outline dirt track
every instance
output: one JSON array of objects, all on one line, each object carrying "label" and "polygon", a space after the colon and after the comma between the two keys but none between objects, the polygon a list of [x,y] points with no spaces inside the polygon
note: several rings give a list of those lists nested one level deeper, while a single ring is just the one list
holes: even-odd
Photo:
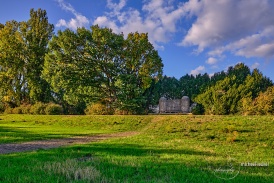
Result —
[{"label": "dirt track", "polygon": [[0,144],[0,154],[4,154],[13,153],[19,152],[32,151],[40,149],[46,149],[57,148],[62,146],[66,146],[74,144],[82,144],[113,138],[123,137],[127,137],[132,136],[137,134],[137,132],[122,132],[120,133],[107,134],[103,134],[92,136],[80,136],[76,137],[59,139],[43,140],[33,141],[20,143]]}]

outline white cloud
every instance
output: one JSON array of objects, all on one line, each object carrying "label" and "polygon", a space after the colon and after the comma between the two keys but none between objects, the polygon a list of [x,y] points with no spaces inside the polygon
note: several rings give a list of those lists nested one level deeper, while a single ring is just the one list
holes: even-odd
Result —
[{"label": "white cloud", "polygon": [[56,27],[66,27],[75,30],[79,27],[84,27],[88,25],[89,24],[89,20],[84,16],[79,13],[73,8],[71,4],[67,3],[63,0],[57,0],[57,3],[58,1],[60,7],[65,10],[71,12],[75,17],[76,18],[72,18],[68,21],[64,20],[65,19],[60,19],[56,25]]},{"label": "white cloud", "polygon": [[118,28],[115,23],[115,22],[112,21],[107,18],[109,17],[103,16],[99,16],[101,17],[97,17],[93,23],[96,25],[96,24],[106,27],[113,28],[111,29],[115,32],[118,32]]},{"label": "white cloud", "polygon": [[205,67],[204,66],[200,66],[198,67],[193,70],[191,70],[190,74],[195,76],[205,71]]},{"label": "white cloud", "polygon": [[[212,65],[216,64],[219,59],[223,57],[225,52],[228,52],[238,56],[249,57],[258,57],[270,59],[274,57],[274,1],[270,0],[210,0],[190,0],[184,3],[176,0],[142,0],[142,5],[141,9],[137,9],[127,6],[128,0],[107,0],[106,7],[109,9],[102,15],[95,18],[92,24],[97,24],[102,27],[107,27],[112,28],[115,33],[123,32],[125,36],[131,32],[143,32],[148,33],[150,42],[158,49],[164,49],[163,45],[173,39],[176,34],[187,28],[187,25],[182,28],[178,26],[182,19],[186,19],[188,23],[194,20],[190,26],[185,32],[185,34],[179,45],[184,46],[194,46],[196,53],[206,51],[209,57],[206,63]],[[79,13],[68,3],[63,0],[56,0],[59,4],[61,8],[72,13],[75,17],[69,20],[60,19],[56,25],[58,27],[67,27],[75,30],[78,27],[86,26],[90,24],[89,20],[84,16]]]},{"label": "white cloud", "polygon": [[253,69],[255,69],[259,67],[261,65],[257,62],[256,62],[250,67]]},{"label": "white cloud", "polygon": [[150,42],[151,42],[159,49],[163,49],[162,43],[167,43],[171,39],[173,34],[177,32],[176,24],[179,19],[183,17],[184,11],[182,4],[175,6],[172,0],[167,1],[161,0],[145,0],[141,10],[130,8],[125,8],[126,4],[126,0],[120,0],[119,3],[113,3],[112,0],[107,0],[107,6],[111,12],[105,12],[104,16],[97,17],[93,23],[94,24],[98,24],[99,26],[112,28],[116,33],[122,32],[126,35],[131,32],[143,32],[148,33]]},{"label": "white cloud", "polygon": [[125,8],[126,2],[126,0],[120,0],[120,2],[118,3],[113,3],[112,0],[107,0],[107,7],[110,9],[112,9],[116,11],[117,12],[119,12],[124,6]]},{"label": "white cloud", "polygon": [[194,16],[197,18],[180,44],[184,46],[196,46],[199,53],[209,48],[209,56],[221,56],[225,50],[226,51],[245,57],[260,57],[269,58],[274,56],[274,31],[273,27],[274,17],[274,1],[266,0],[252,0],[248,1],[228,0],[222,0],[218,1],[212,0],[191,0],[183,5],[186,12],[185,16]]},{"label": "white cloud", "polygon": [[213,65],[217,63],[219,61],[215,58],[211,57],[207,59],[206,63],[210,65]]}]

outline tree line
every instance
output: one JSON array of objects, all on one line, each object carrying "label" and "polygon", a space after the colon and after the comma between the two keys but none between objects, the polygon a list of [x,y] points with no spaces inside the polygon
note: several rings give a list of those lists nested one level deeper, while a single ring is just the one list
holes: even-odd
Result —
[{"label": "tree line", "polygon": [[1,84],[0,93],[2,108],[16,108],[21,106],[32,105],[38,103],[55,103],[61,105],[65,113],[82,113],[89,105],[96,104],[100,104],[99,107],[106,106],[103,110],[107,113],[117,113],[134,114],[145,113],[147,102],[145,93],[153,81],[157,81],[161,78],[163,65],[160,57],[148,39],[148,35],[144,33],[130,33],[126,37],[122,34],[114,34],[111,29],[94,26],[89,29],[83,28],[78,28],[75,32],[67,29],[54,34],[54,26],[48,22],[48,18],[45,10],[38,9],[36,12],[33,8],[30,12],[30,20],[23,22],[9,21],[4,25],[0,24],[0,80]]},{"label": "tree line", "polygon": [[238,114],[251,115],[270,114],[274,114],[274,91],[273,82],[262,74],[257,68],[251,71],[249,67],[242,63],[237,64],[237,65],[229,67],[227,71],[219,72],[210,77],[207,73],[198,75],[195,77],[192,75],[188,75],[183,76],[179,79],[165,76],[157,83],[153,87],[151,104],[157,105],[159,97],[163,96],[168,99],[180,98],[185,95],[190,97],[191,101],[197,103],[197,105],[193,112],[195,114],[208,114],[219,115]]},{"label": "tree line", "polygon": [[127,35],[113,33],[110,28],[101,28],[96,25],[88,29],[79,27],[75,32],[68,29],[54,33],[54,26],[48,22],[46,10],[39,10],[30,9],[30,20],[19,22],[13,20],[0,25],[0,111],[11,113],[58,114],[144,114],[149,112],[149,107],[157,105],[159,100],[163,96],[169,99],[180,98],[185,95],[189,96],[192,102],[199,103],[192,113],[201,114],[273,114],[274,94],[273,84],[271,80],[263,75],[258,69],[252,71],[242,63],[230,68],[225,72],[216,73],[211,77],[206,73],[195,76],[186,74],[179,79],[172,77],[162,76],[163,70],[163,63],[158,53],[150,42],[146,33],[131,33]]}]

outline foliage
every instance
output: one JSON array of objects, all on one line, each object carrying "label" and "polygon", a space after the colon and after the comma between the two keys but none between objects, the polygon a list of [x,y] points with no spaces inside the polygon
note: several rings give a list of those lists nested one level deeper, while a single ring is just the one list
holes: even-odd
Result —
[{"label": "foliage", "polygon": [[4,98],[3,102],[7,103],[11,107],[21,106],[19,105],[23,102],[27,102],[48,101],[50,95],[49,86],[45,81],[41,79],[41,73],[44,63],[44,56],[48,49],[48,42],[53,32],[53,25],[48,23],[48,19],[45,10],[38,9],[36,12],[32,8],[30,11],[30,19],[26,22],[7,21],[0,30],[0,81],[1,85],[0,92]]},{"label": "foliage", "polygon": [[144,96],[146,89],[150,87],[153,78],[160,78],[162,71],[162,63],[160,58],[150,42],[149,43],[147,34],[142,34],[136,33],[128,35],[127,39],[124,39],[123,35],[113,33],[111,29],[103,28],[96,26],[92,26],[91,31],[84,28],[79,29],[75,32],[70,30],[60,31],[53,38],[49,45],[51,51],[46,56],[46,61],[43,73],[44,77],[51,85],[57,96],[59,96],[62,102],[64,101],[71,105],[76,105],[82,102],[86,103],[97,102],[105,103],[109,106],[124,110],[134,111],[134,113],[138,113],[144,109],[147,100]]},{"label": "foliage", "polygon": [[44,115],[45,114],[46,104],[39,102],[35,103],[35,104],[31,106],[30,111],[31,114],[40,115]]},{"label": "foliage", "polygon": [[32,103],[37,101],[44,102],[49,102],[50,98],[50,91],[49,84],[45,80],[41,78],[41,74],[43,69],[44,63],[44,59],[45,55],[48,51],[48,43],[51,38],[53,34],[54,26],[48,22],[47,11],[39,9],[36,12],[33,8],[30,11],[30,19],[26,22],[22,22],[20,26],[21,26],[21,30],[25,43],[27,58],[25,65],[27,81],[27,86],[29,91],[28,93]]},{"label": "foliage", "polygon": [[8,106],[8,107],[5,108],[4,114],[13,114],[13,108],[12,108]]},{"label": "foliage", "polygon": [[20,24],[15,21],[9,21],[11,22],[6,22],[5,26],[0,31],[0,82],[1,86],[0,91],[2,97],[3,97],[2,101],[10,106],[10,107],[19,106],[22,99],[24,95],[23,92],[26,81],[25,74],[26,76],[25,65],[25,55],[26,49],[24,44],[24,40],[19,31]]},{"label": "foliage", "polygon": [[218,81],[213,85],[209,87],[202,93],[197,96],[194,100],[196,102],[203,105],[206,114],[215,114],[219,115],[230,114],[236,114],[244,110],[245,111],[249,109],[246,109],[250,102],[257,96],[258,96],[260,91],[265,91],[269,87],[273,85],[273,84],[269,79],[265,77],[256,69],[250,74],[248,67],[242,64],[237,64],[234,68],[230,68],[226,77],[222,80]]},{"label": "foliage", "polygon": [[90,105],[86,108],[85,113],[85,114],[90,115],[106,115],[113,114],[113,113],[112,109],[105,104],[99,103],[95,103]]},{"label": "foliage", "polygon": [[271,87],[270,87],[264,92],[260,92],[258,96],[253,100],[252,101],[251,97],[243,98],[242,103],[242,110],[241,112],[246,115],[273,115],[274,113],[274,86]]},{"label": "foliage", "polygon": [[2,113],[6,110],[5,109],[4,103],[0,102],[0,113]]},{"label": "foliage", "polygon": [[63,109],[61,105],[52,103],[50,103],[46,105],[45,112],[46,115],[59,115],[63,114]]},{"label": "foliage", "polygon": [[23,111],[21,107],[19,106],[20,107],[16,107],[12,109],[12,114],[23,114]]},{"label": "foliage", "polygon": [[[166,76],[162,77],[163,71],[163,63],[157,51],[149,41],[147,33],[130,33],[126,35],[114,33],[111,29],[93,26],[89,29],[79,27],[76,31],[68,30],[60,30],[54,35],[54,25],[49,23],[46,11],[41,9],[35,10],[31,8],[29,20],[20,22],[13,20],[0,25],[0,112],[17,113],[45,113],[36,109],[30,110],[30,104],[37,106],[38,102],[61,104],[64,114],[84,114],[86,109],[89,104],[104,104],[107,108],[108,112],[99,112],[97,113],[136,114],[147,114],[149,107],[157,105],[161,96],[170,99],[180,98],[186,95],[190,97],[192,103],[197,101],[199,105],[192,113],[199,114],[204,113],[209,114],[270,114],[272,109],[266,110],[258,100],[264,101],[271,108],[271,97],[259,93],[265,92],[267,88],[273,86],[273,82],[256,69],[252,71],[245,64],[241,63],[229,67],[227,71],[221,71],[210,76],[206,73],[195,76],[187,74],[178,79]],[[86,111],[93,110],[90,105]]]},{"label": "foliage", "polygon": [[197,105],[193,107],[191,111],[192,114],[197,115],[201,115],[205,113],[204,107],[200,104],[195,104]]}]

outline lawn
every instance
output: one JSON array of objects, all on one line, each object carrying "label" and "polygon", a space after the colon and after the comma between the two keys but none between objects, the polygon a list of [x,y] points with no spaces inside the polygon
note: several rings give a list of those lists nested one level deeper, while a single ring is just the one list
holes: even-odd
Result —
[{"label": "lawn", "polygon": [[40,150],[29,152],[0,155],[0,182],[197,182],[201,183],[216,182],[255,182],[274,182],[274,116],[212,116],[170,115],[134,116],[42,116],[20,115],[1,115],[0,120],[0,143],[21,142],[41,139],[62,138],[78,135],[94,135],[102,133],[110,133],[128,131],[136,131],[140,134],[130,137],[116,138],[83,145],[77,145],[49,150]]}]

